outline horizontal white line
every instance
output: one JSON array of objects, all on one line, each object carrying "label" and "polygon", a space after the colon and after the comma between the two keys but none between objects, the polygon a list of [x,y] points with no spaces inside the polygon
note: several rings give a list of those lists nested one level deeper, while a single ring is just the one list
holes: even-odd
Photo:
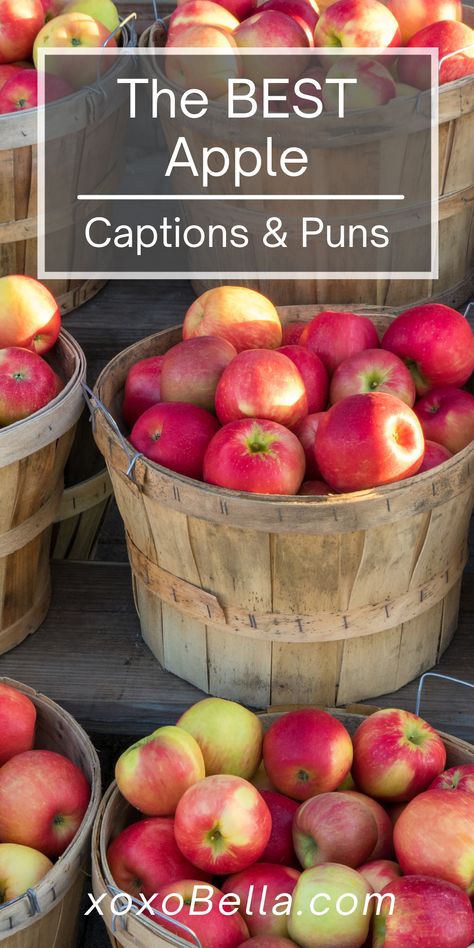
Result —
[{"label": "horizontal white line", "polygon": [[286,272],[276,271],[247,271],[227,272],[205,271],[170,271],[164,272],[158,271],[99,271],[49,271],[41,267],[38,273],[38,279],[43,280],[49,279],[114,280],[120,281],[127,280],[193,280],[202,279],[211,280],[224,279],[228,280],[239,279],[311,280],[317,279],[326,280],[342,279],[347,280],[373,279],[384,280],[439,280],[439,273],[437,268],[430,271],[402,272],[379,271],[356,272],[339,271],[335,272],[317,271]]},{"label": "horizontal white line", "polygon": [[190,200],[227,201],[231,200],[266,201],[270,200],[303,201],[315,200],[322,201],[375,201],[380,200],[389,201],[394,200],[403,201],[406,197],[400,194],[388,195],[367,195],[363,194],[353,195],[330,195],[318,194],[296,195],[280,195],[268,194],[258,195],[252,194],[248,195],[234,194],[212,195],[193,195],[189,194],[165,195],[124,194],[120,195],[96,194],[79,194],[76,199],[83,200],[111,201],[115,200],[126,201],[140,200],[155,201]]}]

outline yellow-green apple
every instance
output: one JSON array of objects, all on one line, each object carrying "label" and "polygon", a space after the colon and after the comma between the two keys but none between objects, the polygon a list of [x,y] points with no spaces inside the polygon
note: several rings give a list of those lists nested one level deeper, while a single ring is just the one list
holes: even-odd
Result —
[{"label": "yellow-green apple", "polygon": [[324,410],[328,399],[329,383],[327,371],[320,358],[314,353],[300,345],[285,345],[276,350],[287,356],[296,366],[302,378],[306,392],[308,412],[312,414]]},{"label": "yellow-green apple", "polygon": [[366,794],[388,802],[406,802],[426,789],[435,777],[443,771],[446,763],[446,750],[440,735],[423,719],[408,711],[388,708],[379,711],[371,715],[359,725],[353,737],[354,761],[352,772],[357,785]]},{"label": "yellow-green apple", "polygon": [[151,407],[138,418],[130,434],[130,441],[135,449],[159,465],[192,478],[200,479],[202,475],[204,457],[208,446],[220,426],[215,417],[200,407],[187,403],[165,403],[161,402]]},{"label": "yellow-green apple", "polygon": [[407,948],[465,948],[474,941],[474,915],[468,897],[455,886],[437,879],[431,879],[419,874],[413,874],[390,882],[381,894],[385,897],[380,912],[374,915],[372,948],[400,948],[401,944]]},{"label": "yellow-green apple", "polygon": [[29,416],[44,407],[58,395],[62,387],[62,382],[58,376],[43,358],[30,350],[17,347],[11,347],[0,350],[0,427],[12,424]]},{"label": "yellow-green apple", "polygon": [[124,391],[124,398],[122,408],[122,414],[127,426],[131,429],[140,416],[149,408],[161,401],[161,388],[160,379],[164,356],[158,355],[140,360],[131,367],[127,375]]},{"label": "yellow-green apple", "polygon": [[266,419],[291,428],[308,414],[308,402],[304,381],[298,369],[290,358],[278,351],[263,349],[255,349],[239,353],[222,373],[216,389],[215,398],[215,405],[218,418],[223,425],[243,418]]},{"label": "yellow-green apple", "polygon": [[295,816],[293,826],[293,838],[295,851],[301,865],[306,869],[323,863],[334,862],[354,868],[369,859],[378,842],[378,828],[370,809],[357,799],[340,792],[330,792],[316,795],[303,803]]},{"label": "yellow-green apple", "polygon": [[[336,789],[339,791],[349,791],[357,789],[353,778],[351,772],[349,772],[344,779],[339,785]],[[325,482],[320,482],[323,484]]]},{"label": "yellow-green apple", "polygon": [[70,0],[70,2],[66,2],[61,12],[65,14],[74,13],[80,13],[89,15],[106,27],[109,33],[111,33],[118,28],[120,21],[117,8],[111,0]]},{"label": "yellow-green apple", "polygon": [[229,341],[217,336],[205,336],[185,340],[172,347],[164,357],[161,369],[161,394],[163,402],[184,402],[193,403],[213,413],[215,405],[215,393],[218,382],[225,368],[230,364],[237,354],[235,347]]},{"label": "yellow-green apple", "polygon": [[467,381],[474,370],[474,336],[467,320],[455,310],[447,306],[436,303],[412,308],[399,315],[391,324],[383,336],[382,347],[396,354],[406,363],[413,375],[418,395],[422,395],[434,388],[442,386],[461,386]]},{"label": "yellow-green apple", "polygon": [[416,474],[422,462],[424,451],[424,437],[420,422],[413,410],[395,396],[382,392],[350,396],[334,404],[320,421],[316,437],[316,461],[324,479],[335,492],[350,492],[364,490],[399,481]]},{"label": "yellow-green apple", "polygon": [[315,45],[327,47],[344,47],[359,48],[368,47],[379,48],[396,47],[400,46],[401,35],[396,18],[385,5],[377,0],[338,0],[326,9],[321,15],[315,30]]},{"label": "yellow-green apple", "polygon": [[177,7],[171,15],[168,28],[168,38],[174,35],[181,29],[196,25],[203,25],[219,27],[232,31],[239,25],[239,20],[219,3],[208,0],[187,0],[187,2]]},{"label": "yellow-green apple", "polygon": [[260,862],[243,871],[228,877],[222,887],[222,891],[226,894],[232,893],[238,897],[239,912],[243,917],[251,935],[273,935],[283,937],[288,936],[288,914],[284,911],[291,903],[291,897],[300,874],[296,869],[276,864]]},{"label": "yellow-green apple", "polygon": [[474,440],[474,395],[464,390],[447,386],[443,386],[432,390],[422,397],[415,406],[415,411],[419,419],[426,439],[441,445],[453,454],[460,451]]},{"label": "yellow-green apple", "polygon": [[35,887],[53,867],[52,861],[40,852],[27,846],[7,843],[0,843],[0,906],[20,897],[30,889]]},{"label": "yellow-green apple", "polygon": [[292,941],[287,938],[270,935],[260,935],[252,937],[239,945],[238,948],[298,948],[295,942]]},{"label": "yellow-green apple", "polygon": [[32,749],[34,743],[36,719],[36,709],[34,704],[28,696],[5,683],[0,683],[0,767],[15,755]]},{"label": "yellow-green apple", "polygon": [[[439,52],[439,59],[441,63],[439,71],[439,81],[440,85],[457,80],[474,73],[474,31],[466,24],[451,20],[443,20],[426,27],[414,35],[406,45],[409,50],[437,48]],[[414,55],[400,57],[398,68],[399,80],[422,90],[430,89],[432,84],[431,71],[431,61],[425,56],[419,56]]]},{"label": "yellow-green apple", "polygon": [[341,791],[341,788],[338,788],[342,795],[356,801],[370,810],[376,824],[377,830],[377,842],[369,857],[370,861],[389,858],[393,855],[393,826],[390,818],[384,807],[371,797],[358,791],[350,789]]},{"label": "yellow-green apple", "polygon": [[15,77],[23,71],[25,67],[21,65],[15,64],[5,64],[0,66],[0,91],[9,80]]},{"label": "yellow-green apple", "polygon": [[17,755],[4,764],[0,771],[0,838],[3,842],[16,843],[32,847],[50,857],[60,856],[73,839],[81,824],[89,803],[90,795],[90,786],[82,771],[67,758],[55,752],[44,750],[30,750]]},{"label": "yellow-green apple", "polygon": [[286,324],[282,330],[282,345],[285,346],[299,344],[301,335],[306,325],[306,323],[302,321],[296,320]]},{"label": "yellow-green apple", "polygon": [[341,362],[356,353],[366,349],[373,349],[379,347],[379,342],[376,330],[369,318],[348,312],[324,311],[315,316],[306,326],[300,338],[300,344],[315,352],[323,362],[330,376]]},{"label": "yellow-green apple", "polygon": [[255,12],[264,12],[268,10],[273,10],[284,13],[294,19],[306,34],[307,39],[307,43],[310,47],[314,46],[314,31],[319,18],[317,5],[309,0],[261,0],[257,0],[255,7]]},{"label": "yellow-green apple", "polygon": [[198,743],[192,736],[182,729],[175,726],[164,726],[128,748],[118,759],[115,770],[116,781],[122,794],[129,803],[146,816],[171,816],[175,811],[179,801],[186,790],[205,776],[204,760]]},{"label": "yellow-green apple", "polygon": [[428,789],[462,790],[474,793],[474,764],[461,764],[445,771],[435,778]]},{"label": "yellow-green apple", "polygon": [[34,41],[44,22],[44,14],[41,0],[0,0],[0,64],[14,63],[20,60],[27,60],[31,58]]},{"label": "yellow-green apple", "polygon": [[239,872],[260,858],[269,840],[271,831],[271,817],[269,809],[257,789],[241,778],[233,775],[213,775],[206,778],[188,789],[178,803],[175,818],[175,836],[178,846],[186,857],[199,868],[217,875]]},{"label": "yellow-green apple", "polygon": [[186,314],[183,327],[183,338],[188,339],[197,336],[219,336],[228,340],[240,352],[247,349],[262,348],[274,349],[281,345],[282,337],[282,329],[278,313],[271,301],[261,294],[248,288],[235,286],[224,286],[208,290],[192,303]]},{"label": "yellow-green apple", "polygon": [[420,794],[411,801],[397,820],[394,830],[394,841],[396,857],[405,874],[420,874],[445,880],[458,886],[470,895],[474,895],[474,800],[471,792],[460,790],[450,794],[443,789],[432,789]]},{"label": "yellow-green apple", "polygon": [[13,346],[31,349],[41,355],[53,347],[59,334],[61,326],[61,319],[58,305],[49,290],[39,282],[29,277],[21,275],[11,275],[0,278],[0,310],[1,314],[0,331],[0,349]]},{"label": "yellow-green apple", "polygon": [[405,83],[396,82],[396,98],[418,96],[420,91],[420,90],[415,87]]},{"label": "yellow-green apple", "polygon": [[292,829],[294,817],[299,807],[298,802],[274,790],[260,789],[261,794],[267,805],[272,819],[272,828],[270,837],[266,847],[259,860],[265,863],[279,864],[290,867],[299,867],[294,851]]},{"label": "yellow-green apple", "polygon": [[352,395],[373,392],[386,392],[397,397],[411,407],[415,404],[416,396],[416,389],[411,373],[405,364],[399,357],[388,351],[378,348],[364,350],[343,361],[337,368],[332,377],[330,389],[330,400],[332,404]]},{"label": "yellow-green apple", "polygon": [[335,790],[351,769],[353,754],[352,742],[349,733],[341,722],[323,710],[309,708],[293,711],[283,715],[272,723],[264,738],[263,752],[265,767],[276,789],[287,796],[303,801],[317,794]]},{"label": "yellow-green apple", "polygon": [[323,412],[310,413],[298,423],[294,428],[294,432],[302,444],[305,453],[306,463],[305,477],[309,480],[318,480],[321,476],[316,460],[315,449],[316,436],[320,421],[323,416]]},{"label": "yellow-green apple", "polygon": [[264,494],[296,494],[303,480],[305,467],[304,451],[297,437],[284,426],[265,419],[240,419],[224,426],[213,438],[206,451],[203,467],[203,478],[205,482],[233,490]]},{"label": "yellow-green apple", "polygon": [[[387,104],[392,99],[396,97],[396,87],[394,79],[386,66],[377,60],[364,57],[353,58],[345,57],[332,65],[327,75],[328,82],[337,79],[357,79],[356,85],[345,86],[344,107],[345,112],[361,109],[368,109]],[[339,112],[339,86],[331,83],[330,85],[325,84],[323,92],[323,101],[326,111],[333,112]]]},{"label": "yellow-green apple", "polygon": [[326,496],[334,492],[324,480],[315,480],[308,480],[303,483],[298,493],[301,495],[311,496],[312,495],[321,497],[322,496]]},{"label": "yellow-green apple", "polygon": [[361,948],[367,939],[373,907],[370,900],[371,888],[364,878],[354,869],[334,863],[328,863],[308,869],[301,874],[293,894],[293,902],[288,926],[290,935],[301,948]]},{"label": "yellow-green apple", "polygon": [[[254,0],[219,0],[219,4],[237,18],[239,21],[244,19],[249,16],[253,9],[254,4]],[[178,7],[183,5],[190,0],[178,0]]]},{"label": "yellow-green apple", "polygon": [[[167,79],[186,90],[194,88],[198,82],[199,88],[211,99],[216,99],[226,94],[229,80],[239,78],[241,74],[241,65],[234,36],[230,30],[221,27],[196,23],[175,31],[167,40],[166,50],[184,49],[183,56],[173,53],[165,57],[165,68]],[[194,48],[214,50],[216,55],[201,56],[197,57],[186,53],[186,49]]]},{"label": "yellow-green apple", "polygon": [[165,884],[174,883],[191,877],[203,881],[209,881],[209,874],[198,871],[183,855],[175,842],[173,818],[157,817],[138,820],[120,832],[110,844],[107,851],[107,862],[114,881],[119,889],[138,899],[142,893],[149,900]]},{"label": "yellow-green apple", "polygon": [[263,726],[261,720],[252,712],[238,703],[220,698],[210,697],[196,703],[183,714],[176,724],[189,733],[199,744],[204,760],[206,776],[218,774],[231,774],[250,780],[259,766],[262,758]]},{"label": "yellow-green apple", "polygon": [[374,892],[379,893],[391,882],[400,877],[402,873],[400,866],[394,861],[386,859],[381,859],[368,862],[359,866],[358,870],[363,876],[372,888]]},{"label": "yellow-green apple", "polygon": [[425,438],[425,451],[422,464],[417,474],[423,473],[436,467],[448,460],[453,456],[452,452],[443,446]]},{"label": "yellow-green apple", "polygon": [[[240,913],[235,910],[235,899],[226,899],[223,892],[211,885],[204,885],[192,879],[160,887],[159,895],[152,903],[153,909],[161,914],[155,919],[161,927],[181,937],[185,937],[183,931],[176,926],[175,921],[185,926],[192,931],[201,948],[237,948],[248,935],[248,928]],[[147,910],[145,914],[153,919],[153,913]],[[170,918],[161,918],[167,914]]]},{"label": "yellow-green apple", "polygon": [[[38,67],[40,49],[78,49],[101,48],[109,36],[109,30],[100,22],[87,14],[79,13],[64,13],[48,21],[39,32],[34,43],[33,54],[34,64]],[[45,72],[58,75],[76,89],[96,82],[98,71],[104,72],[111,66],[111,60],[104,55],[99,65],[98,56],[88,57],[81,57],[80,67],[74,57],[56,56],[48,56],[45,61]],[[108,48],[116,47],[116,40],[113,36],[108,42]]]},{"label": "yellow-green apple", "polygon": [[[294,18],[286,13],[272,8],[258,11],[242,22],[233,34],[238,47],[244,49],[273,48],[276,53],[279,49],[302,48],[309,47],[308,37],[303,26]],[[242,66],[244,76],[260,87],[265,79],[279,79],[284,68],[284,77],[294,81],[302,74],[309,59],[302,55],[284,57],[284,67],[282,65],[280,57],[276,56],[244,56]]]},{"label": "yellow-green apple", "polygon": [[0,90],[0,114],[25,110],[56,101],[70,95],[74,92],[72,86],[59,76],[46,75],[44,88],[45,96],[44,101],[40,101],[40,91],[38,85],[36,70],[23,69],[20,73],[6,83]]},{"label": "yellow-green apple", "polygon": [[422,29],[438,21],[454,20],[462,21],[463,17],[462,4],[461,0],[382,0],[396,18],[400,28],[402,45],[406,45],[411,38]]}]

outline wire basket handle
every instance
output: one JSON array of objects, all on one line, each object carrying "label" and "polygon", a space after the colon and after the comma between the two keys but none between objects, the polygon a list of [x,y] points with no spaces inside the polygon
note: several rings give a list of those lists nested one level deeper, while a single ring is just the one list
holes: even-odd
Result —
[{"label": "wire basket handle", "polygon": [[434,678],[450,682],[473,689],[474,689],[474,683],[469,682],[446,675],[433,672],[426,672],[421,677],[418,685],[415,710],[415,714],[419,716],[423,692],[424,684],[427,678]]},{"label": "wire basket handle", "polygon": [[[163,928],[158,922],[155,922],[161,933],[173,939],[173,943],[178,946],[192,945],[192,948],[202,948],[201,941],[191,928],[185,924],[179,921],[172,916],[166,915],[153,908],[153,915],[163,921],[176,927],[177,932],[175,933]],[[130,910],[134,915],[138,916],[138,912],[143,908],[143,904],[131,896],[126,894],[121,890],[112,885],[107,885],[109,892],[115,898],[122,896],[130,902],[132,906]],[[122,930],[127,931],[126,915],[120,914],[119,916]],[[117,916],[114,914],[112,922],[113,933],[117,932]],[[181,937],[181,933],[187,937],[185,942]],[[192,939],[191,943],[188,938]]]},{"label": "wire basket handle", "polygon": [[95,430],[95,414],[100,411],[109,425],[117,436],[121,446],[129,462],[126,474],[131,480],[135,482],[134,472],[135,466],[138,460],[143,457],[142,452],[134,452],[132,448],[123,435],[117,423],[104,404],[86,383],[81,383],[84,398],[90,412],[90,417],[93,433]]}]

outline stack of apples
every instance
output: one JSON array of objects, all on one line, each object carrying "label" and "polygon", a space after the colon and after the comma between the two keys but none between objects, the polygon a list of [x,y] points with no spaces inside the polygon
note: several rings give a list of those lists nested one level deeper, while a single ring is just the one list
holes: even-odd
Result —
[{"label": "stack of apples", "polygon": [[[112,0],[20,0],[0,0],[0,115],[34,108],[39,104],[37,75],[38,55],[39,48],[100,48],[119,24],[118,12]],[[55,68],[53,61],[47,65],[47,73],[45,77],[45,101],[51,102],[65,97],[73,93],[76,87],[86,84],[85,69],[69,71],[67,77],[49,72]],[[116,40],[112,37],[107,45],[116,46]]]},{"label": "stack of apples", "polygon": [[142,902],[142,914],[193,944],[183,925],[195,932],[203,948],[458,948],[470,946],[474,938],[474,915],[470,900],[474,892],[474,764],[446,769],[446,748],[439,734],[423,719],[405,710],[378,710],[359,725],[352,739],[341,720],[325,711],[307,707],[275,717],[264,735],[261,719],[237,703],[208,697],[185,712],[175,726],[162,727],[124,752],[116,764],[117,787],[134,809],[130,823],[110,841],[106,861],[118,889]]},{"label": "stack of apples", "polygon": [[474,396],[462,388],[474,371],[474,336],[468,323],[457,311],[440,304],[423,305],[409,310],[394,319],[380,341],[371,319],[351,312],[322,311],[308,323],[298,322],[282,328],[276,309],[267,298],[250,289],[232,286],[209,289],[191,305],[184,320],[183,340],[164,354],[141,360],[130,369],[125,385],[123,416],[136,451],[171,471],[224,488],[251,493],[323,495],[359,491],[402,480],[442,464],[474,441]]},{"label": "stack of apples", "polygon": [[79,829],[89,804],[90,786],[82,771],[66,757],[51,750],[35,749],[36,709],[30,698],[8,684],[0,683],[0,907],[10,902],[37,885],[53,866],[53,861],[62,855],[73,839]]},{"label": "stack of apples", "polygon": [[44,357],[55,345],[61,329],[61,318],[56,300],[44,285],[32,278],[20,274],[0,278],[0,429],[26,418],[43,408],[58,396],[63,387],[63,381]]}]

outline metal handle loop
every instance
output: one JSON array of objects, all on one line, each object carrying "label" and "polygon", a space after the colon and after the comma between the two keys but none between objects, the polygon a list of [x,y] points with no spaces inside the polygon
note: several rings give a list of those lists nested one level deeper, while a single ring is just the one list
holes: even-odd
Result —
[{"label": "metal handle loop", "polygon": [[134,469],[137,462],[144,455],[140,452],[134,452],[131,447],[122,434],[117,423],[104,404],[88,385],[83,382],[81,384],[83,395],[90,413],[90,417],[93,433],[96,429],[95,415],[99,410],[101,413],[118,438],[121,446],[129,462],[126,472],[126,476],[135,483]]},{"label": "metal handle loop", "polygon": [[469,688],[474,689],[474,684],[454,677],[433,672],[426,672],[421,676],[417,691],[415,714],[419,716],[424,683],[427,678],[435,678],[461,685]]},{"label": "metal handle loop", "polygon": [[108,35],[102,44],[102,48],[106,48],[110,42],[119,31],[129,23],[137,19],[137,15],[136,12],[132,12],[116,26],[114,30]]},{"label": "metal handle loop", "polygon": [[[202,948],[201,941],[191,928],[172,917],[164,914],[152,908],[153,915],[162,920],[175,926],[178,930],[191,938],[194,948]],[[131,910],[134,915],[138,916],[138,910],[143,909],[143,904],[133,897],[112,885],[108,885],[107,887],[110,894],[115,897],[122,896],[131,902],[133,907]],[[162,933],[172,937],[176,945],[180,946],[189,945],[189,941],[184,942],[180,937],[178,933],[173,933],[159,925],[158,922],[154,922]],[[117,916],[113,914],[112,924],[113,932],[116,933],[117,929],[117,918],[120,918],[122,930],[127,931],[126,916],[124,915]]]}]

